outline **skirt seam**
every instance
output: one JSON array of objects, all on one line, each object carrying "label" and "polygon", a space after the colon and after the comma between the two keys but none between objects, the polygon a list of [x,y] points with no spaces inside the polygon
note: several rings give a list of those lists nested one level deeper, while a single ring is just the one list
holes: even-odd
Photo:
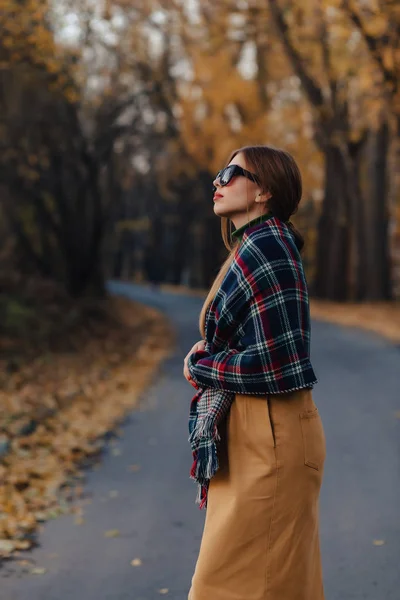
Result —
[{"label": "skirt seam", "polygon": [[270,594],[270,575],[271,557],[272,535],[274,522],[276,502],[277,498],[279,481],[281,467],[278,465],[278,461],[276,458],[276,480],[274,496],[271,519],[267,542],[266,570],[264,585],[264,592],[265,600],[267,600]]}]

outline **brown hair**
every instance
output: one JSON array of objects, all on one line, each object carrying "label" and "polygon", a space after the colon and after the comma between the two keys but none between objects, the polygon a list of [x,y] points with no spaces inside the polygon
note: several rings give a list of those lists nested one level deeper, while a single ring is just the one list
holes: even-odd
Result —
[{"label": "brown hair", "polygon": [[[294,235],[297,247],[301,251],[304,245],[304,241],[301,235],[289,220],[292,215],[297,211],[302,193],[302,181],[300,171],[293,157],[287,151],[259,144],[258,146],[246,146],[233,151],[226,164],[230,163],[237,154],[241,153],[244,157],[246,165],[257,177],[260,189],[263,194],[270,192],[271,196],[266,203],[265,212],[270,212],[279,219],[286,222]],[[201,310],[199,322],[200,332],[204,339],[205,333],[205,315],[208,307],[214,298],[232,261],[239,242],[231,242],[231,222],[229,218],[221,217],[221,230],[222,238],[226,247],[229,251],[229,255],[222,265],[212,285]]]}]

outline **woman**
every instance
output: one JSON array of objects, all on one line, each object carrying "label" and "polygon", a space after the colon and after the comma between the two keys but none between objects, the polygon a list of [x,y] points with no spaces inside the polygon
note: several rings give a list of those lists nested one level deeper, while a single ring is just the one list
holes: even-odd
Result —
[{"label": "woman", "polygon": [[[325,437],[320,417],[312,396],[312,389],[317,380],[310,361],[310,318],[307,286],[300,254],[304,242],[289,220],[300,202],[302,189],[300,172],[294,160],[287,152],[265,146],[255,146],[234,151],[226,167],[214,179],[214,213],[222,218],[223,239],[230,252],[209,292],[200,315],[200,328],[203,340],[194,345],[184,361],[184,376],[198,390],[191,403],[189,429],[194,460],[191,475],[199,484],[198,503],[207,510],[202,541],[189,596],[189,600],[320,600],[324,598],[319,540],[318,509],[325,457]],[[229,224],[234,224],[233,243],[229,239]]]}]

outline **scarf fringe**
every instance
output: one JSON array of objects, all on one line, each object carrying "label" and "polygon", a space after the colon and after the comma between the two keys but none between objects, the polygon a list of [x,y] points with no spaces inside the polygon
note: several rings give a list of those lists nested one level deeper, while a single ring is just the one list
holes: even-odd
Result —
[{"label": "scarf fringe", "polygon": [[219,464],[217,455],[217,451],[215,443],[201,448],[193,454],[194,458],[190,474],[190,477],[202,485],[206,484],[214,475],[219,468]]},{"label": "scarf fringe", "polygon": [[189,438],[189,441],[193,450],[193,455],[194,461],[191,468],[190,477],[199,483],[196,500],[196,504],[199,504],[199,509],[206,508],[209,483],[210,479],[214,476],[219,467],[217,452],[216,442],[221,440],[216,423],[213,418],[208,418],[201,420],[200,424],[197,422]]},{"label": "scarf fringe", "polygon": [[220,441],[220,437],[215,419],[213,416],[208,416],[202,419],[197,419],[192,431],[189,437],[189,441],[194,452],[197,449],[203,439],[207,439],[216,441]]},{"label": "scarf fringe", "polygon": [[205,509],[207,506],[208,490],[208,483],[204,485],[199,484],[198,487],[197,495],[195,503],[199,505],[199,509]]}]

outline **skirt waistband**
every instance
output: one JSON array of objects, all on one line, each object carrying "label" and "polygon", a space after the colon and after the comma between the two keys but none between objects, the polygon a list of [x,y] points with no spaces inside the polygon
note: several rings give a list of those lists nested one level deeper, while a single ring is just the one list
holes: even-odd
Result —
[{"label": "skirt waistband", "polygon": [[276,394],[266,394],[265,396],[259,395],[235,394],[235,400],[237,403],[250,401],[259,402],[266,399],[270,407],[278,411],[282,414],[288,414],[308,412],[313,412],[318,409],[314,403],[312,389],[310,388],[303,388],[305,389],[297,390],[292,392]]}]

